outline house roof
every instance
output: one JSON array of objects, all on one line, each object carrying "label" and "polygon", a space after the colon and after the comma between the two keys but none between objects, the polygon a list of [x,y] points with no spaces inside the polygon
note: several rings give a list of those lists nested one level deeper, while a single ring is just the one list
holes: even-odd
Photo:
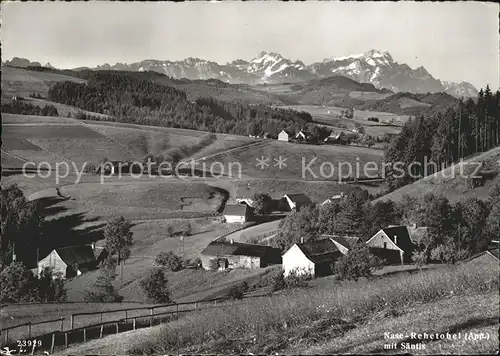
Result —
[{"label": "house roof", "polygon": [[325,141],[329,139],[338,139],[345,133],[342,131],[334,131],[332,132],[331,132],[329,136],[325,138]]},{"label": "house roof", "polygon": [[302,193],[294,193],[292,194],[286,194],[285,197],[288,197],[292,202],[303,205],[312,204],[312,202],[310,198],[306,195]]},{"label": "house roof", "polygon": [[[392,226],[387,228],[381,229],[393,243],[401,249],[405,250],[412,247],[412,243],[406,226]],[[397,236],[397,241],[395,241],[395,236]]]},{"label": "house roof", "polygon": [[237,204],[235,205],[226,205],[223,215],[240,216],[245,216],[248,206],[247,204]]},{"label": "house roof", "polygon": [[293,132],[289,130],[282,130],[281,129],[280,134],[283,133],[285,133],[290,136],[291,135],[293,135]]},{"label": "house roof", "polygon": [[359,241],[360,239],[359,237],[351,236],[328,235],[327,235],[325,233],[324,237],[327,238],[334,240],[341,245],[348,249],[352,247],[355,243]]},{"label": "house roof", "polygon": [[239,255],[257,257],[261,257],[270,253],[276,253],[279,257],[280,250],[269,246],[243,243],[235,242],[232,243],[227,241],[212,241],[206,248],[201,251],[201,254],[206,255],[214,256],[223,255]]},{"label": "house roof", "polygon": [[81,265],[89,263],[92,263],[96,261],[93,250],[92,250],[91,246],[86,245],[84,246],[72,246],[55,249],[55,250],[60,257],[68,266],[76,263]]},{"label": "house roof", "polygon": [[102,253],[104,253],[106,251],[104,247],[95,247],[93,251],[95,259],[98,259]]},{"label": "house roof", "polygon": [[331,262],[344,255],[338,250],[336,245],[329,239],[322,239],[320,240],[309,241],[304,243],[297,243],[296,245],[304,254],[309,260],[316,264],[327,262]]},{"label": "house roof", "polygon": [[491,256],[497,260],[498,262],[499,258],[499,249],[498,247],[496,248],[492,248],[475,254],[470,257],[463,262],[467,262],[475,259],[485,254],[487,254]]}]

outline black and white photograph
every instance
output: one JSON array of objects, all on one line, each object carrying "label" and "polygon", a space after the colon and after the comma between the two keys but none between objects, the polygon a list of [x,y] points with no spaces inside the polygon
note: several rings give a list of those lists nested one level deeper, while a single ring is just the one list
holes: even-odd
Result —
[{"label": "black and white photograph", "polygon": [[139,355],[437,355],[499,355],[500,130],[500,5],[486,1],[215,1],[1,1],[1,101],[0,355]]}]

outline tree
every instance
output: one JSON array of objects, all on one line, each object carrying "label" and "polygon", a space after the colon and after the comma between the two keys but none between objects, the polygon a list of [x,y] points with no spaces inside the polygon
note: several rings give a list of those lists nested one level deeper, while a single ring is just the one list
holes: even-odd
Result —
[{"label": "tree", "polygon": [[176,254],[171,251],[167,252],[162,252],[156,256],[155,263],[164,267],[167,267],[167,269],[174,272],[177,271],[181,270],[183,265],[181,257],[177,256]]},{"label": "tree", "polygon": [[63,280],[61,274],[54,274],[53,269],[47,267],[42,270],[38,279],[38,292],[39,300],[45,302],[65,302],[67,299],[67,290],[65,289]]},{"label": "tree", "polygon": [[117,262],[119,265],[122,260],[126,260],[130,255],[130,250],[129,248],[132,244],[132,239],[133,233],[130,231],[131,227],[131,223],[122,216],[114,219],[108,222],[104,229],[105,245],[106,250],[108,251],[110,256],[117,254],[118,256],[118,260]]},{"label": "tree", "polygon": [[18,262],[14,262],[1,270],[0,275],[0,302],[20,303],[21,302],[32,302],[38,300],[37,280],[31,271],[27,269],[23,263]]},{"label": "tree", "polygon": [[333,269],[341,280],[347,279],[348,280],[356,280],[361,277],[369,277],[374,269],[380,266],[380,260],[371,254],[368,247],[364,244],[356,244],[350,249],[346,255],[334,263]]},{"label": "tree", "polygon": [[255,213],[261,215],[263,215],[270,214],[272,210],[272,198],[267,194],[256,194],[253,198],[254,208]]},{"label": "tree", "polygon": [[365,209],[365,226],[362,235],[369,237],[373,236],[376,233],[381,229],[386,227],[392,224],[396,224],[400,219],[399,213],[396,205],[393,201],[390,200],[386,201],[379,201],[375,203],[368,205]]},{"label": "tree", "polygon": [[92,286],[92,289],[89,291],[85,291],[84,298],[86,301],[101,302],[120,302],[124,299],[118,293],[115,289],[112,283],[116,276],[115,271],[105,270],[101,270],[101,272],[96,280]]},{"label": "tree", "polygon": [[234,300],[239,299],[243,299],[245,293],[248,291],[249,287],[247,283],[247,282],[244,281],[232,286],[229,291],[229,297],[233,299]]},{"label": "tree", "polygon": [[456,243],[458,249],[457,253],[466,257],[476,252],[484,249],[488,244],[488,237],[486,231],[486,223],[490,212],[487,203],[476,198],[469,198],[464,201],[458,203],[455,207],[455,217],[457,220],[457,230],[458,240]]},{"label": "tree", "polygon": [[16,185],[12,185],[2,190],[0,194],[1,204],[0,254],[0,266],[10,264],[14,251],[17,253],[22,253],[21,259],[35,258],[34,253],[39,245],[42,235],[44,220],[43,216],[36,202],[28,202],[23,193]]},{"label": "tree", "polygon": [[139,284],[140,286],[147,296],[147,298],[152,300],[157,303],[167,303],[171,302],[170,292],[168,289],[168,281],[165,277],[164,272],[160,269],[154,269],[150,270],[146,277],[140,280]]},{"label": "tree", "polygon": [[310,240],[316,240],[319,236],[318,222],[319,216],[319,210],[316,206],[302,208],[299,212],[293,212],[280,222],[279,227],[279,231],[275,238],[271,240],[272,246],[279,248],[283,251],[285,251],[296,243],[300,243],[302,241],[306,242]]}]

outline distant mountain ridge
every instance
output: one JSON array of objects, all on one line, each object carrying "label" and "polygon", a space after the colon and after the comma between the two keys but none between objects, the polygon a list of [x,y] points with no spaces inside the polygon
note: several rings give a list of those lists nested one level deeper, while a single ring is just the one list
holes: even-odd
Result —
[{"label": "distant mountain ridge", "polygon": [[[478,93],[477,89],[471,84],[467,82],[460,83],[443,81],[433,77],[423,66],[413,69],[406,64],[396,62],[389,53],[372,49],[366,53],[330,58],[308,65],[299,60],[293,61],[275,52],[262,52],[249,61],[240,59],[224,64],[193,57],[178,61],[160,60],[146,60],[129,64],[124,63],[104,64],[90,69],[97,70],[147,71],[156,71],[176,79],[186,78],[192,80],[203,79],[216,79],[233,84],[247,84],[252,85],[266,83],[271,84],[292,83],[324,78],[338,75],[347,77],[359,82],[373,84],[376,89],[388,89],[395,92],[430,93],[444,92],[457,97],[475,97]],[[88,69],[83,67],[75,69]],[[16,63],[20,63],[18,57]]]}]

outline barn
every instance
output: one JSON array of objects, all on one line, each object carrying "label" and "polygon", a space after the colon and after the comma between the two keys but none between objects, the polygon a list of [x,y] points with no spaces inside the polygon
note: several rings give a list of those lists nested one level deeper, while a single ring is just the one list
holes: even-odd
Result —
[{"label": "barn", "polygon": [[299,275],[308,275],[312,277],[317,277],[329,275],[333,273],[332,264],[344,255],[331,240],[328,238],[325,239],[310,241],[303,243],[296,243],[289,249],[285,253],[282,257],[284,273],[285,277],[293,272]]},{"label": "barn", "polygon": [[224,270],[230,268],[243,268],[254,269],[266,267],[269,265],[280,264],[281,262],[280,250],[269,246],[241,243],[232,241],[217,240],[210,243],[201,253],[202,267],[207,270]]},{"label": "barn", "polygon": [[54,273],[60,273],[65,278],[69,278],[80,275],[88,271],[96,269],[96,261],[92,247],[88,245],[83,246],[72,246],[54,249],[44,258],[38,262],[38,273],[40,273],[45,267],[52,268]]},{"label": "barn", "polygon": [[411,256],[414,250],[414,246],[411,240],[406,226],[394,226],[382,229],[366,242],[366,244],[374,255],[384,260],[389,264],[403,264],[407,262],[411,262]]},{"label": "barn", "polygon": [[252,219],[252,208],[245,204],[239,204],[235,205],[226,205],[223,215],[227,223],[244,223]]}]

